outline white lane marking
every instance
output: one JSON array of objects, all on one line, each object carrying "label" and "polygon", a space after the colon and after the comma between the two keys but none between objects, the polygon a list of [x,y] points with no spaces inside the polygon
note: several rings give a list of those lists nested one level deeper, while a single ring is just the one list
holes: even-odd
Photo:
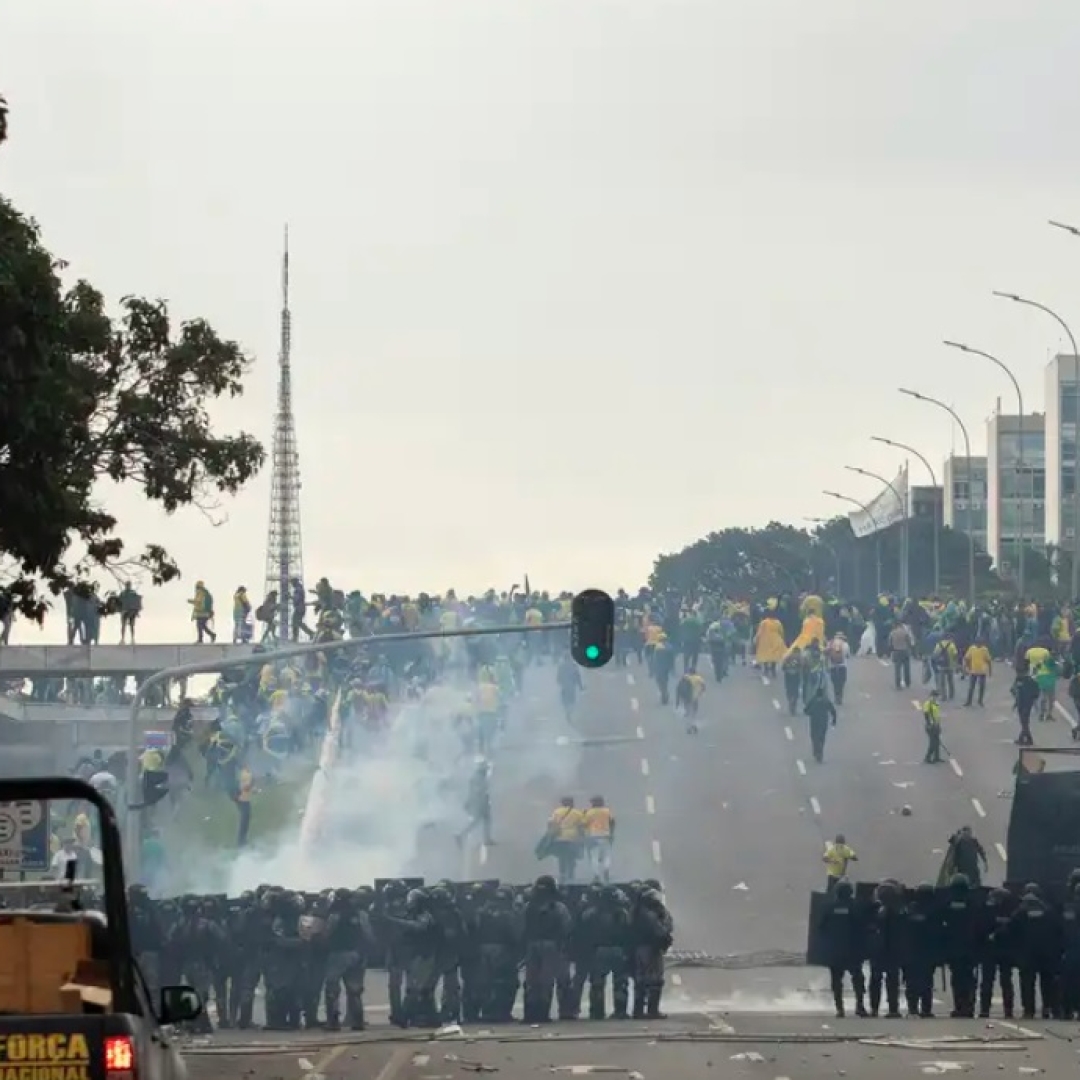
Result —
[{"label": "white lane marking", "polygon": [[414,1067],[421,1068],[426,1067],[430,1060],[430,1055],[424,1054],[415,1054],[410,1062]]},{"label": "white lane marking", "polygon": [[479,850],[479,862],[482,867],[488,862],[488,846],[485,844],[481,844]]},{"label": "white lane marking", "polygon": [[636,730],[637,738],[640,739],[644,739],[645,735],[644,728],[639,725]]},{"label": "white lane marking", "polygon": [[890,666],[890,661],[883,658],[879,658],[878,661],[880,665],[886,668]]},{"label": "white lane marking", "polygon": [[1067,722],[1074,731],[1078,728],[1078,722],[1063,704],[1059,702],[1054,702],[1054,708]]},{"label": "white lane marking", "polygon": [[647,813],[651,815],[656,813],[656,806],[654,797],[651,795],[646,795],[646,805]]},{"label": "white lane marking", "polygon": [[767,686],[771,685],[771,681],[768,676],[762,675],[761,677],[763,685]]},{"label": "white lane marking", "polygon": [[805,763],[800,759],[796,759],[796,767],[799,773],[804,776],[807,774]]},{"label": "white lane marking", "polygon": [[678,986],[682,986],[682,979],[681,975],[677,972],[672,974],[671,979],[673,985]]},{"label": "white lane marking", "polygon": [[996,1025],[1016,1032],[1026,1038],[1035,1039],[1044,1039],[1044,1034],[1009,1021],[1003,1020],[995,1021]]},{"label": "white lane marking", "polygon": [[1007,852],[1005,846],[999,841],[995,843],[995,848],[999,856],[1003,862],[1007,862]]},{"label": "white lane marking", "polygon": [[649,775],[650,771],[649,763],[647,759],[643,758],[641,761],[641,769],[642,775],[647,776]]},{"label": "white lane marking", "polygon": [[961,778],[963,777],[963,771],[957,760],[950,756],[949,761],[950,766],[956,775]]},{"label": "white lane marking", "polygon": [[626,676],[628,685],[634,686],[636,681],[634,675],[628,671]]},{"label": "white lane marking", "polygon": [[652,854],[654,862],[658,864],[661,862],[661,853],[660,842],[654,839],[652,842]]},{"label": "white lane marking", "polygon": [[790,741],[794,741],[794,734],[792,728],[789,726],[785,726],[784,730],[786,738]]},{"label": "white lane marking", "polygon": [[912,704],[915,709],[922,710],[922,703],[917,699],[912,699]]},{"label": "white lane marking", "polygon": [[979,799],[973,796],[970,801],[979,817],[984,818],[987,816],[986,811],[979,800]]},{"label": "white lane marking", "polygon": [[638,697],[630,697],[630,704],[631,710],[635,712],[639,711],[640,705]]},{"label": "white lane marking", "polygon": [[816,796],[811,796],[809,800],[813,813],[817,816],[821,816],[821,806],[819,801]]},{"label": "white lane marking", "polygon": [[782,707],[780,702],[777,698],[772,698],[772,703],[774,707],[777,711],[780,711]]}]

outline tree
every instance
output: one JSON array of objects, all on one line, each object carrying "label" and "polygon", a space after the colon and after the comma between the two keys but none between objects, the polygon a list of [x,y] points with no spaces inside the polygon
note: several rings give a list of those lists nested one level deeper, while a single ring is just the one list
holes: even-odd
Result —
[{"label": "tree", "polygon": [[[878,592],[877,564],[880,551],[881,590],[900,591],[900,529],[895,527],[873,536],[857,540],[846,517],[838,517],[817,527],[812,533],[773,521],[763,529],[727,529],[713,533],[678,552],[658,557],[649,584],[656,590],[686,594],[701,589],[756,599],[787,593],[814,590],[869,602]],[[909,592],[920,597],[934,592],[933,524],[919,517],[909,520]],[[968,543],[965,533],[943,527],[940,538],[941,592],[945,595],[966,596],[968,577]],[[976,552],[976,586],[979,593],[1008,590],[993,571],[988,554]]]},{"label": "tree", "polygon": [[166,304],[128,296],[121,301],[119,318],[109,317],[101,293],[81,279],[65,292],[59,274],[64,266],[43,247],[37,225],[0,197],[0,448],[0,551],[12,569],[6,584],[22,614],[40,621],[47,606],[45,588],[55,596],[102,570],[125,576],[143,570],[156,585],[176,578],[180,571],[163,546],[153,543],[137,555],[128,555],[118,533],[119,523],[98,500],[98,481],[132,482],[169,514],[189,505],[210,511],[214,497],[236,493],[262,466],[266,453],[251,434],[217,435],[206,410],[214,399],[240,396],[250,362],[235,342],[221,339],[205,321],[195,320],[173,327]]}]

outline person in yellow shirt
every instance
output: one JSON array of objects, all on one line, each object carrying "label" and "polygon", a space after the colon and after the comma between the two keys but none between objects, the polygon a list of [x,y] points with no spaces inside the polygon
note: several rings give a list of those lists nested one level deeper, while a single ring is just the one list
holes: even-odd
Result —
[{"label": "person in yellow shirt", "polygon": [[676,707],[681,708],[687,721],[687,733],[697,734],[699,730],[697,719],[700,700],[705,691],[706,684],[704,678],[695,672],[682,674],[676,687]]},{"label": "person in yellow shirt", "polygon": [[238,770],[235,800],[238,810],[239,817],[237,847],[243,847],[247,844],[251,821],[251,802],[254,789],[253,775],[250,769],[245,765]]},{"label": "person in yellow shirt", "polygon": [[850,863],[858,860],[857,854],[847,843],[844,834],[837,834],[833,842],[826,845],[822,860],[826,867],[827,875],[827,889],[830,893],[839,881],[846,876],[847,869]]},{"label": "person in yellow shirt", "polygon": [[980,639],[968,647],[964,657],[963,666],[968,679],[968,692],[964,707],[971,707],[977,691],[979,707],[983,707],[987,679],[992,673],[992,659],[990,651],[985,642]]},{"label": "person in yellow shirt", "polygon": [[924,727],[927,737],[927,748],[923,763],[930,764],[936,764],[941,763],[941,709],[939,700],[940,696],[938,691],[934,688],[922,708],[924,723]]},{"label": "person in yellow shirt", "polygon": [[489,674],[478,683],[476,700],[477,704],[477,750],[480,755],[491,758],[494,736],[498,726],[501,701],[501,692],[490,669],[486,669]]},{"label": "person in yellow shirt", "polygon": [[581,855],[584,815],[575,807],[573,798],[568,796],[563,798],[549,819],[548,824],[549,850],[555,855],[558,865],[558,884],[569,884],[573,882],[577,863]]},{"label": "person in yellow shirt", "polygon": [[590,800],[590,807],[583,812],[583,826],[585,837],[586,855],[594,881],[606,883],[610,882],[611,858],[615,824],[615,819],[602,796],[593,796]]}]

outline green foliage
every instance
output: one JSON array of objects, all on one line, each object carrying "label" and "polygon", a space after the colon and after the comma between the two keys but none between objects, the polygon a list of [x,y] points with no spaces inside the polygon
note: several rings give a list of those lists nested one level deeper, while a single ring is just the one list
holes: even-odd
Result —
[{"label": "green foliage", "polygon": [[[846,517],[838,517],[810,531],[774,522],[762,529],[729,528],[713,533],[677,553],[662,555],[655,562],[649,585],[656,591],[671,591],[683,595],[702,589],[744,598],[763,599],[785,593],[815,591],[868,601],[877,594],[877,564],[879,544],[882,571],[881,586],[884,591],[898,592],[900,581],[900,529],[894,528],[861,540],[855,538]],[[924,597],[934,592],[933,524],[918,517],[909,521],[910,593]],[[941,594],[966,596],[968,576],[968,541],[965,533],[943,527],[940,538]],[[980,550],[976,554],[976,586],[979,591],[1009,591],[992,570],[990,557]]]},{"label": "green foliage", "polygon": [[138,484],[147,498],[171,513],[187,505],[210,511],[216,497],[234,494],[260,470],[266,453],[253,435],[217,435],[211,424],[207,407],[216,399],[240,396],[250,361],[235,342],[221,339],[202,319],[173,325],[165,302],[125,297],[118,318],[109,317],[102,295],[84,280],[65,291],[59,275],[64,266],[42,245],[37,225],[0,197],[0,460],[0,554],[16,567],[10,586],[22,614],[40,621],[48,604],[43,588],[55,595],[103,570],[126,577],[143,570],[156,585],[178,577],[179,569],[164,547],[154,543],[138,554],[128,554],[118,533],[119,523],[97,499],[98,481]]}]

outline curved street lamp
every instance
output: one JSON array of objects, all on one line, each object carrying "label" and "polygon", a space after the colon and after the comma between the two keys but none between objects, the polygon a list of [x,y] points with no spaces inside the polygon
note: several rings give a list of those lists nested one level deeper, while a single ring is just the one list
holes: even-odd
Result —
[{"label": "curved street lamp", "polygon": [[[935,498],[933,510],[933,558],[934,562],[933,581],[934,594],[938,594],[940,590],[940,546],[941,516],[944,500],[944,490],[941,488],[941,500]],[[871,440],[911,454],[921,462],[929,474],[933,488],[939,491],[939,487],[935,471],[925,456],[912,446],[886,438],[878,436],[871,436]]]},{"label": "curved street lamp", "polygon": [[[1056,311],[1041,303],[1016,294],[995,290],[992,295],[1043,311],[1059,324],[1068,338],[1072,349],[1074,373],[1074,386],[1073,491],[1072,495],[1073,541],[1071,548],[1071,580],[1070,585],[1071,597],[1075,600],[1080,592],[1080,358],[1075,337],[1068,324]],[[1059,435],[1059,444],[1065,442]],[[1058,227],[1067,227],[1051,222]],[[1060,388],[1055,391],[1060,397]],[[1059,434],[1061,418],[1059,414]]]},{"label": "curved street lamp", "polygon": [[[975,544],[973,528],[974,481],[970,438],[966,426],[953,408],[940,400],[909,389],[899,388],[900,393],[919,401],[930,404],[946,412],[960,427],[965,445],[966,467],[965,471],[968,483],[968,494],[966,518],[969,548],[968,587],[969,602],[975,602]],[[952,495],[951,489],[946,495],[951,499]]]},{"label": "curved street lamp", "polygon": [[[958,342],[946,340],[942,344],[968,354],[981,357],[996,365],[1010,379],[1016,392],[1018,404],[1018,433],[1019,451],[1016,471],[1021,479],[1018,485],[1019,520],[1017,530],[1018,552],[1018,591],[1021,598],[1025,597],[1025,512],[1027,501],[1027,481],[1024,457],[1024,407],[1022,390],[1015,375],[1008,365],[992,354]],[[1035,491],[1032,485],[1032,499]]]},{"label": "curved street lamp", "polygon": [[876,595],[880,595],[882,588],[882,567],[880,537],[881,532],[874,514],[866,504],[859,500],[841,493],[825,490],[823,494],[834,499],[848,503],[861,509],[869,518],[875,529],[876,581]]}]

